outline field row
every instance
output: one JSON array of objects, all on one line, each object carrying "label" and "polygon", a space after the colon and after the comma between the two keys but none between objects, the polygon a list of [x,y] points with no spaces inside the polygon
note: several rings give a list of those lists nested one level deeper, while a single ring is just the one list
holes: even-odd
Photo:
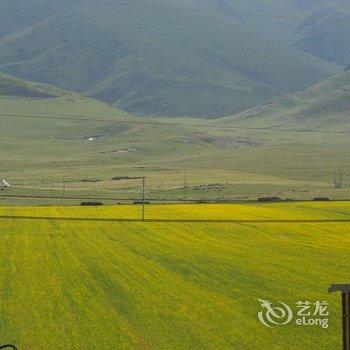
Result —
[{"label": "field row", "polygon": [[[339,297],[327,295],[327,288],[331,282],[347,281],[349,268],[350,223],[258,224],[159,222],[109,222],[0,219],[0,308],[0,343],[15,343],[21,349],[195,349],[267,349],[310,349],[333,350],[340,347],[341,338]],[[344,202],[259,205],[197,205],[149,206],[145,209],[150,217],[170,219],[174,217],[225,219],[295,219],[350,218],[350,205]],[[257,313],[261,310],[258,298],[295,304],[299,300],[327,300],[330,304],[330,328],[301,327],[294,324],[268,329],[258,322]],[[64,207],[18,208],[0,208],[0,215],[76,217],[138,217],[140,208],[133,205],[97,208]]]}]

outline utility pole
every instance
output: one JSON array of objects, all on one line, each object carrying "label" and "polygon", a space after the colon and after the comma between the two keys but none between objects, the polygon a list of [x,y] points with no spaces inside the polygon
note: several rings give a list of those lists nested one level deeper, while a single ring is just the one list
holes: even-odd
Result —
[{"label": "utility pole", "polygon": [[333,177],[334,181],[334,186],[336,190],[337,188],[337,181],[336,170],[334,167]]},{"label": "utility pole", "polygon": [[334,183],[335,189],[342,189],[343,187],[343,173],[341,168],[339,169],[334,169]]},{"label": "utility pole", "polygon": [[63,180],[63,197],[67,196],[66,195],[66,175],[64,175]]},{"label": "utility pole", "polygon": [[187,199],[187,174],[185,174],[184,179],[184,198],[186,202]]},{"label": "utility pole", "polygon": [[145,179],[143,176],[142,181],[142,207],[141,220],[144,221],[145,219]]},{"label": "utility pole", "polygon": [[342,176],[342,170],[340,167],[340,175],[339,173],[340,179],[340,186],[341,190],[343,187],[343,183],[342,179],[343,181]]},{"label": "utility pole", "polygon": [[350,350],[350,284],[332,284],[328,290],[329,293],[338,292],[338,291],[342,293],[342,316],[343,338],[343,350]]}]

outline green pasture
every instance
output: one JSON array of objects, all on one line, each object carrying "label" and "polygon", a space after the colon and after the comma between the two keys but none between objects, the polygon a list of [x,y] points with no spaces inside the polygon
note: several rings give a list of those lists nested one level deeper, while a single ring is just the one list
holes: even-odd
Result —
[{"label": "green pasture", "polygon": [[[162,120],[167,123],[178,123],[179,126],[123,124],[126,116],[122,113],[87,99],[68,101],[65,97],[55,100],[44,100],[0,99],[3,114],[29,115],[24,118],[8,116],[1,116],[0,146],[3,151],[0,155],[1,170],[0,175],[14,186],[6,194],[19,195],[35,194],[49,196],[61,196],[65,175],[67,196],[106,196],[118,198],[127,196],[133,198],[140,196],[140,181],[114,181],[114,177],[147,177],[146,193],[149,198],[184,198],[184,178],[187,174],[187,194],[189,198],[218,198],[255,199],[260,196],[272,195],[285,198],[306,199],[322,196],[338,199],[349,198],[349,154],[348,134],[300,133],[289,131],[238,129],[227,130],[211,128],[207,122],[191,127],[185,125],[198,122],[186,119]],[[340,191],[334,191],[333,178],[333,169],[342,167],[344,174],[344,188]],[[22,201],[21,204],[57,204],[57,201]],[[0,198],[2,204],[15,204],[19,201]],[[73,116],[76,120],[65,120],[66,116]],[[133,117],[127,117],[133,123]]]}]

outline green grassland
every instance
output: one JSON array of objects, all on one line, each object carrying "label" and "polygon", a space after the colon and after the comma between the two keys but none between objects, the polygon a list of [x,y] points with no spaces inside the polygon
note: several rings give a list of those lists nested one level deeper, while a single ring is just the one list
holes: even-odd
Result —
[{"label": "green grassland", "polygon": [[[330,282],[347,282],[349,267],[349,223],[339,220],[350,220],[350,205],[346,202],[329,203],[298,203],[263,205],[188,205],[147,206],[146,213],[147,222],[127,221],[122,219],[138,219],[140,207],[134,206],[115,206],[89,209],[76,207],[0,207],[1,262],[0,285],[1,300],[0,343],[14,342],[21,349],[237,349],[308,349],[333,350],[341,347],[340,297],[326,294]],[[258,322],[257,314],[260,310],[258,298],[281,301],[294,305],[299,300],[327,300],[330,304],[330,325],[328,329],[290,325],[267,329]],[[224,222],[219,220],[249,220],[244,223]],[[276,219],[287,221],[281,222],[255,222]],[[82,218],[106,219],[100,222]],[[25,221],[24,216],[38,218]],[[331,224],[319,220],[334,220]],[[77,221],[69,221],[73,218],[81,218]]]},{"label": "green grassland", "polygon": [[[0,98],[0,175],[14,186],[8,190],[0,192],[2,204],[57,204],[63,201],[2,198],[4,194],[21,195],[63,196],[63,177],[66,176],[66,197],[74,196],[121,198],[134,198],[140,196],[140,181],[136,179],[132,181],[111,180],[116,177],[134,177],[147,176],[146,196],[150,198],[177,199],[185,197],[184,178],[187,174],[187,197],[191,199],[255,199],[260,196],[271,195],[295,199],[310,199],[321,196],[337,199],[349,198],[349,157],[350,153],[349,134],[349,70],[303,92],[272,101],[264,107],[214,121],[206,121],[187,118],[168,118],[160,120],[136,117],[92,99],[47,85],[35,84],[5,76],[0,76],[0,87],[2,91]],[[333,168],[343,168],[344,189],[335,191],[333,187]],[[65,204],[77,204],[80,200],[72,201]]]}]

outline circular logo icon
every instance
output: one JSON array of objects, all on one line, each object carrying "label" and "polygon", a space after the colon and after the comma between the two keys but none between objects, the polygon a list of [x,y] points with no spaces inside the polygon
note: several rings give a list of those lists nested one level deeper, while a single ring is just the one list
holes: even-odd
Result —
[{"label": "circular logo icon", "polygon": [[265,326],[270,328],[274,326],[279,326],[288,324],[292,321],[293,317],[293,313],[291,308],[286,304],[282,302],[278,302],[275,307],[271,301],[259,299],[259,301],[263,310],[258,313],[258,317],[260,322]]}]

